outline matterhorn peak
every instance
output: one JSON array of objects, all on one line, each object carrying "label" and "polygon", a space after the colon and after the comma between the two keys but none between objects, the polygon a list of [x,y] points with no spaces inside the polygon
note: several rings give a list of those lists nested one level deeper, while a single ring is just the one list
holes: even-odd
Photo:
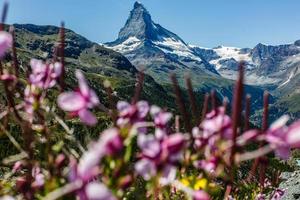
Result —
[{"label": "matterhorn peak", "polygon": [[144,8],[143,4],[139,1],[136,1],[134,4],[134,8],[137,9],[135,8],[143,7]]},{"label": "matterhorn peak", "polygon": [[106,43],[107,46],[114,47],[115,49],[120,48],[122,49],[121,52],[129,52],[144,45],[149,45],[156,49],[160,51],[170,51],[171,54],[176,54],[177,51],[182,51],[186,52],[181,54],[177,56],[188,56],[197,57],[196,60],[199,61],[202,60],[193,54],[193,52],[183,40],[175,34],[156,23],[152,21],[151,15],[150,14],[145,7],[141,2],[137,1],[134,5],[126,22],[123,28],[120,30],[118,38],[114,42]]},{"label": "matterhorn peak", "polygon": [[176,70],[174,69],[197,68],[204,73],[206,73],[219,76],[218,72],[207,62],[192,48],[185,43],[181,38],[174,33],[166,29],[153,21],[151,15],[143,4],[137,1],[135,2],[128,18],[123,28],[120,30],[118,38],[114,41],[105,44],[107,47],[119,52],[126,56],[133,64],[139,66],[141,62],[142,64],[149,63],[149,67],[156,66],[166,72]]},{"label": "matterhorn peak", "polygon": [[142,3],[137,1],[136,3],[135,1],[134,7],[131,11],[129,16],[124,27],[120,30],[118,39],[122,41],[123,41],[131,37],[134,37],[140,40],[149,39],[150,39],[153,32],[153,23],[151,17],[151,16],[147,10],[143,5]]}]

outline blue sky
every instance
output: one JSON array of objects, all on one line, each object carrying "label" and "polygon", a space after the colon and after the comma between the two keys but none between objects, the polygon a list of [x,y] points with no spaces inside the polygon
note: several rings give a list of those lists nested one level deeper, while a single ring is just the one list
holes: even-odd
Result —
[{"label": "blue sky", "polygon": [[[300,38],[300,0],[140,0],[152,15],[153,20],[168,29],[177,34],[188,43],[206,47],[214,47],[219,45],[223,45],[243,47],[252,47],[258,43],[275,44],[291,43]],[[133,6],[134,0],[10,0],[10,7],[8,17],[8,23],[31,23],[45,25],[59,25],[61,20],[65,21],[67,27],[83,35],[89,39],[96,42],[104,42],[113,41],[117,36],[119,30],[124,24]],[[5,0],[0,0],[1,4]]]}]

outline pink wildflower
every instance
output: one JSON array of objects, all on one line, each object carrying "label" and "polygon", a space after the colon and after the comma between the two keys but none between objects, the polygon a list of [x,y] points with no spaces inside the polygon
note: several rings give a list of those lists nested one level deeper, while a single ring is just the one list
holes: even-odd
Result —
[{"label": "pink wildflower", "polygon": [[204,170],[209,173],[211,173],[215,172],[216,169],[218,165],[219,160],[218,158],[213,156],[212,158],[211,156],[211,158],[207,160],[203,160],[199,161],[196,163],[196,167],[198,167]]},{"label": "pink wildflower", "polygon": [[276,189],[273,193],[273,194],[271,198],[271,200],[280,200],[285,193],[285,191],[280,189]]},{"label": "pink wildflower", "polygon": [[3,57],[5,53],[8,49],[12,47],[12,42],[13,40],[12,35],[4,31],[0,31],[0,57]]},{"label": "pink wildflower", "polygon": [[88,200],[116,200],[116,199],[105,185],[101,183],[97,182],[92,182],[88,184],[87,184],[85,188],[85,192],[87,199]]},{"label": "pink wildflower", "polygon": [[38,188],[43,186],[45,182],[45,176],[41,173],[41,169],[38,167],[34,167],[32,170],[32,176],[34,179],[34,183],[33,181],[32,185],[34,188]]},{"label": "pink wildflower", "polygon": [[151,106],[150,112],[152,116],[156,128],[155,131],[155,135],[158,139],[162,139],[167,133],[167,125],[171,118],[172,118],[172,114],[168,112],[164,112],[162,109],[157,106]]},{"label": "pink wildflower", "polygon": [[23,162],[21,161],[17,161],[14,165],[12,170],[13,172],[14,173],[15,173],[22,169],[23,167]]},{"label": "pink wildflower", "polygon": [[43,61],[35,59],[32,59],[30,62],[32,72],[29,77],[30,83],[42,89],[47,89],[53,87],[56,83],[57,78],[59,77],[62,71],[62,64],[58,62],[52,63],[51,64],[45,63]]},{"label": "pink wildflower", "polygon": [[298,121],[287,127],[286,124],[289,118],[286,116],[284,116],[279,119],[273,123],[267,131],[265,137],[267,142],[269,142],[272,147],[275,151],[276,154],[283,159],[287,159],[289,156],[291,147],[292,148],[300,148],[300,122]]},{"label": "pink wildflower", "polygon": [[0,80],[4,81],[8,81],[11,82],[16,80],[16,76],[12,74],[8,73],[10,72],[4,71],[3,70],[3,74],[0,76]]},{"label": "pink wildflower", "polygon": [[[165,167],[171,167],[182,158],[182,150],[185,144],[185,140],[182,134],[178,133],[174,134],[164,137],[163,139],[159,139],[153,135],[146,135],[142,134],[138,136],[138,144],[142,152],[142,159],[137,162],[135,166],[137,173],[141,175],[145,180],[149,180],[151,177],[155,176],[159,169],[163,166],[163,171],[168,172],[166,171],[172,172],[172,170],[166,170]],[[164,172],[164,177],[168,179],[170,174]]]},{"label": "pink wildflower", "polygon": [[203,132],[203,136],[204,138],[208,138],[213,135],[218,133],[221,134],[222,137],[226,139],[231,139],[232,135],[232,133],[231,120],[229,116],[225,114],[225,110],[223,107],[219,107],[219,108],[214,110],[207,114],[205,120],[201,123],[200,127],[202,128]]},{"label": "pink wildflower", "polygon": [[204,191],[202,190],[198,190],[200,191],[195,191],[193,195],[193,200],[210,200],[210,198],[208,194]]},{"label": "pink wildflower", "polygon": [[110,156],[115,155],[121,151],[123,147],[123,143],[119,133],[118,129],[112,128],[104,131],[97,142],[91,144],[88,150],[82,156],[79,162],[78,167],[76,164],[76,169],[73,169],[73,173],[74,179],[78,179],[78,178],[84,181],[88,181],[94,177],[98,172],[98,166],[101,160],[104,156]]},{"label": "pink wildflower", "polygon": [[256,196],[255,200],[265,200],[266,198],[266,196],[264,194],[260,193]]},{"label": "pink wildflower", "polygon": [[[116,199],[113,195],[108,189],[105,185],[97,181],[92,181],[92,179],[96,176],[98,172],[97,167],[99,160],[101,156],[98,157],[88,157],[90,158],[92,159],[88,160],[86,159],[87,157],[82,158],[78,166],[74,159],[71,159],[69,179],[70,182],[79,181],[81,181],[82,185],[76,192],[76,193],[80,200],[114,200]],[[84,171],[80,171],[80,167],[83,167],[82,164],[86,164],[86,168],[87,167]],[[85,161],[89,162],[89,164],[83,163]],[[91,160],[96,159],[93,161]]]},{"label": "pink wildflower", "polygon": [[89,87],[81,71],[77,70],[76,72],[76,76],[78,80],[79,84],[79,91],[67,92],[60,94],[58,98],[58,104],[60,108],[66,111],[73,113],[74,115],[78,115],[82,122],[83,122],[88,125],[95,125],[97,122],[97,118],[88,110],[93,108],[99,104],[99,100],[95,92],[91,89]]},{"label": "pink wildflower", "polygon": [[44,97],[45,96],[40,95],[36,86],[32,85],[27,85],[24,92],[25,110],[28,115],[28,118],[31,123],[33,121],[34,113],[40,106],[42,103],[43,105]]},{"label": "pink wildflower", "polygon": [[128,123],[133,123],[131,124],[144,120],[147,115],[149,111],[149,106],[147,102],[145,101],[140,101],[133,105],[130,104],[124,101],[119,101],[117,104],[117,108],[119,112],[119,117],[117,121],[117,123],[119,126],[123,126],[127,124]]}]

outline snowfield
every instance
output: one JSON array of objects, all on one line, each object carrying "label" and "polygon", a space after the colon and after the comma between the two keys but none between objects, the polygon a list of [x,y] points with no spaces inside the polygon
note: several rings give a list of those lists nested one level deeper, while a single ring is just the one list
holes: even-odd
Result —
[{"label": "snowfield", "polygon": [[118,45],[110,47],[106,46],[105,47],[109,48],[115,51],[122,53],[127,53],[136,49],[142,42],[138,38],[134,37],[130,37],[122,43]]},{"label": "snowfield", "polygon": [[221,47],[213,48],[213,49],[217,54],[220,58],[210,61],[211,64],[215,65],[216,69],[217,70],[221,69],[222,65],[221,66],[220,61],[224,60],[233,59],[237,61],[237,62],[244,61],[248,63],[252,63],[252,59],[249,53],[243,53],[241,52],[241,48],[231,47],[219,46]]},{"label": "snowfield", "polygon": [[202,61],[202,59],[198,56],[196,56],[192,50],[184,43],[181,41],[171,37],[165,38],[167,37],[161,37],[159,41],[155,41],[153,42],[158,48],[166,53],[178,55],[180,57],[187,57],[194,60],[198,61]]}]

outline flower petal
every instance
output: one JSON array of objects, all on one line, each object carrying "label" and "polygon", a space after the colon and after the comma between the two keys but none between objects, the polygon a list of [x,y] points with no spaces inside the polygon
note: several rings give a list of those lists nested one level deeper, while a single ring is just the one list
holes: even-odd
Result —
[{"label": "flower petal", "polygon": [[85,180],[89,180],[89,179],[93,178],[95,169],[98,165],[100,161],[104,154],[98,149],[100,148],[92,148],[85,152],[81,158],[78,165],[78,175]]},{"label": "flower petal", "polygon": [[92,107],[99,105],[100,102],[98,97],[94,91],[92,90],[90,90],[90,94],[89,98],[90,96],[89,100],[90,106],[89,104],[90,108],[94,108]]},{"label": "flower petal", "polygon": [[161,147],[159,142],[153,135],[149,135],[141,134],[138,137],[138,145],[142,150],[143,155],[147,157],[152,159],[158,156],[158,155],[161,151]]},{"label": "flower petal", "polygon": [[93,113],[86,109],[83,109],[79,111],[78,114],[82,122],[86,124],[87,125],[92,126],[96,124],[97,123],[97,119]]},{"label": "flower petal", "polygon": [[146,180],[150,180],[151,178],[151,177],[155,176],[156,172],[156,168],[154,164],[154,163],[147,159],[142,159],[135,164],[135,168],[136,172],[140,175]]},{"label": "flower petal", "polygon": [[171,165],[168,165],[164,167],[163,171],[162,176],[159,181],[163,186],[166,185],[171,184],[176,178],[176,174],[177,172],[176,167],[175,167]]},{"label": "flower petal", "polygon": [[287,160],[289,158],[290,154],[290,148],[287,146],[278,146],[280,147],[276,147],[275,151],[276,155],[282,159]]},{"label": "flower petal", "polygon": [[271,130],[279,129],[280,128],[284,126],[285,126],[285,125],[288,121],[289,120],[289,116],[288,115],[284,115],[282,116],[273,123],[271,124],[270,129]]},{"label": "flower petal", "polygon": [[51,76],[53,77],[51,78],[56,78],[60,76],[62,72],[62,64],[59,62],[55,62],[54,64],[50,64],[50,68],[52,68],[52,71],[53,69]]},{"label": "flower petal", "polygon": [[158,114],[154,119],[154,121],[156,125],[160,125],[165,126],[169,121],[172,117],[172,114],[168,112],[162,112]]},{"label": "flower petal", "polygon": [[58,105],[62,110],[70,112],[76,112],[84,108],[86,104],[85,99],[77,92],[66,92],[61,94],[60,94],[57,101]]},{"label": "flower petal", "polygon": [[105,150],[104,149],[105,154],[110,155],[116,154],[118,153],[122,150],[123,146],[123,142],[118,130],[119,129],[113,128],[112,128],[105,130],[101,135],[100,140],[99,142],[104,146]]},{"label": "flower petal", "polygon": [[12,35],[4,31],[0,31],[0,57],[2,57],[8,49],[12,47]]},{"label": "flower petal", "polygon": [[184,137],[181,133],[178,133],[171,135],[163,141],[163,146],[167,148],[168,152],[171,154],[175,154],[182,150],[183,146],[184,148],[185,141]]},{"label": "flower petal", "polygon": [[35,74],[42,73],[46,71],[46,66],[43,62],[43,61],[36,59],[32,59],[30,60],[30,64],[32,71],[32,73]]},{"label": "flower petal", "polygon": [[288,128],[288,132],[286,136],[286,140],[289,145],[291,145],[292,148],[300,148],[300,121],[296,122],[295,122]]},{"label": "flower petal", "polygon": [[129,107],[130,105],[128,102],[124,101],[118,101],[117,106],[118,111],[121,112]]},{"label": "flower petal", "polygon": [[202,190],[198,190],[200,191],[195,191],[193,195],[193,200],[210,200],[210,198],[208,194],[204,191]]},{"label": "flower petal", "polygon": [[139,118],[145,118],[147,115],[149,111],[149,106],[148,102],[144,101],[140,101],[135,105],[137,105]]},{"label": "flower petal", "polygon": [[81,92],[83,96],[88,97],[89,97],[89,94],[90,90],[85,78],[83,74],[80,70],[76,70],[75,74],[78,80],[79,87],[80,91]]},{"label": "flower petal", "polygon": [[152,105],[150,109],[150,113],[152,116],[153,117],[154,117],[161,112],[161,108],[155,105]]},{"label": "flower petal", "polygon": [[97,182],[90,182],[85,188],[86,195],[88,199],[89,200],[116,200],[116,199],[111,192],[104,184]]}]

